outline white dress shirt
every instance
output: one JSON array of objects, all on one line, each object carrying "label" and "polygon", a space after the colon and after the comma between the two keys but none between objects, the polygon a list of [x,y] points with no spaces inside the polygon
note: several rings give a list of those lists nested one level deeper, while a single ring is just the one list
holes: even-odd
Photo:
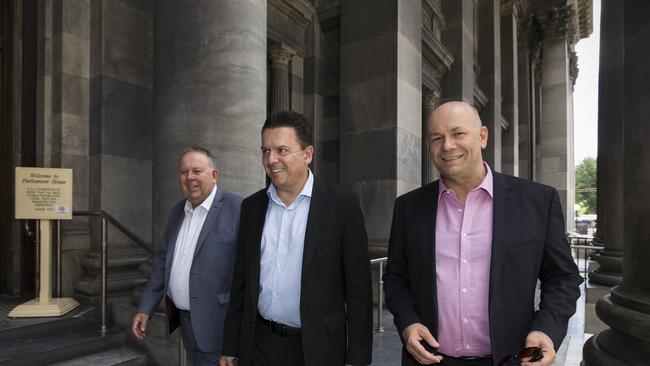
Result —
[{"label": "white dress shirt", "polygon": [[260,281],[260,288],[258,306],[258,311],[263,318],[296,327],[301,327],[300,310],[301,280],[303,254],[305,234],[312,193],[314,178],[310,170],[308,178],[302,190],[294,202],[287,207],[278,196],[275,187],[271,184],[268,189],[269,200],[261,242]]},{"label": "white dress shirt", "polygon": [[193,261],[195,250],[200,233],[217,191],[216,184],[209,196],[198,206],[195,209],[190,202],[186,200],[184,209],[185,215],[177,237],[170,274],[168,293],[177,308],[183,310],[190,310],[189,291],[189,276]]}]

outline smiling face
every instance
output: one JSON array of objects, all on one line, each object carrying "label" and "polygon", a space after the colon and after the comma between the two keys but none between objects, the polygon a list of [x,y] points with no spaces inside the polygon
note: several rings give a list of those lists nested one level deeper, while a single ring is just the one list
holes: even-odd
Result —
[{"label": "smiling face", "polygon": [[438,107],[432,114],[428,122],[428,147],[433,163],[445,179],[454,182],[461,182],[475,179],[481,177],[484,171],[481,150],[487,146],[488,131],[486,127],[482,126],[476,111],[466,103],[458,102],[448,102]]},{"label": "smiling face", "polygon": [[308,175],[308,165],[311,161],[313,156],[313,146],[308,146],[303,149],[299,142],[294,128],[289,127],[265,128],[262,133],[262,144],[261,148],[263,165],[268,175],[279,194],[285,192],[291,194],[298,194],[306,182]]},{"label": "smiling face", "polygon": [[195,207],[199,205],[209,196],[217,182],[218,172],[210,162],[209,158],[204,153],[197,151],[191,151],[186,153],[181,157],[179,169],[177,174],[180,186],[187,200]]}]

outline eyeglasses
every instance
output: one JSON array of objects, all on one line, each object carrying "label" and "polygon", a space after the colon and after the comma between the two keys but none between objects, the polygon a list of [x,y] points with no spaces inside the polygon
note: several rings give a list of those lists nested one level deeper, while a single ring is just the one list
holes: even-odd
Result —
[{"label": "eyeglasses", "polygon": [[542,349],[538,347],[528,347],[521,350],[518,354],[510,355],[506,356],[500,361],[499,366],[520,366],[523,358],[528,358],[525,362],[532,362],[537,361],[542,359],[544,355]]}]

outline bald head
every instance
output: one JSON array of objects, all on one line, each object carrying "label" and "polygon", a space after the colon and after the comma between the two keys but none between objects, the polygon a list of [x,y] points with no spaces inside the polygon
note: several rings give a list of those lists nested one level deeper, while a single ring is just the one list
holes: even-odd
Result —
[{"label": "bald head", "polygon": [[478,112],[475,107],[467,103],[459,101],[451,101],[442,104],[435,109],[431,115],[428,122],[430,124],[434,119],[439,120],[463,119],[464,120],[471,121],[476,129],[480,129],[482,125]]}]

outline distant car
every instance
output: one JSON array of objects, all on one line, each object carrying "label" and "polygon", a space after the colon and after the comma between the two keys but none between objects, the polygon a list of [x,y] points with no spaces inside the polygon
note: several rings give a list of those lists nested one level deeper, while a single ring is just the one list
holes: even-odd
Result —
[{"label": "distant car", "polygon": [[597,215],[593,214],[584,215],[580,216],[575,219],[575,226],[576,232],[580,234],[593,236],[597,229]]}]

